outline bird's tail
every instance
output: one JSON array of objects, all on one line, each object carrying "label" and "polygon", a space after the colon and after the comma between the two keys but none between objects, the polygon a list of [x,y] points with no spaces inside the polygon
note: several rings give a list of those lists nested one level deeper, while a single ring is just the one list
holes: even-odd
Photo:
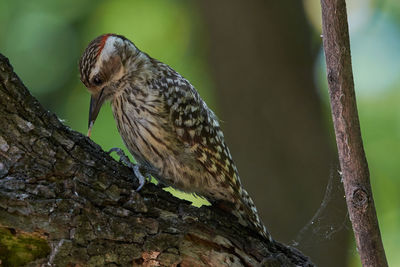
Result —
[{"label": "bird's tail", "polygon": [[245,226],[249,226],[255,230],[259,233],[266,239],[272,242],[273,238],[261,220],[258,214],[257,209],[253,201],[249,195],[246,190],[242,189],[240,193],[241,193],[241,201],[236,204],[236,208],[239,217],[239,221]]}]

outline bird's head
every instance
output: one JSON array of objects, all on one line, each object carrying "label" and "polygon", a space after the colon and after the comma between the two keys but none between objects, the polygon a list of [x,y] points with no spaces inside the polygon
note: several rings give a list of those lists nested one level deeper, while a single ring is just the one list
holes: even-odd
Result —
[{"label": "bird's head", "polygon": [[88,136],[97,117],[102,105],[106,100],[110,100],[114,94],[118,92],[118,85],[120,81],[127,73],[127,58],[134,58],[140,52],[131,41],[120,35],[112,34],[104,34],[91,41],[85,50],[80,60],[79,65],[81,80],[88,89],[91,94],[90,108],[89,113],[89,127]]}]

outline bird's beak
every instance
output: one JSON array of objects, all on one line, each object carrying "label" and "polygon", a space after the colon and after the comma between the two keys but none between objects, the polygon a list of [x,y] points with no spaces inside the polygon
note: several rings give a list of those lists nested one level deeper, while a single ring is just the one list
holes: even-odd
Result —
[{"label": "bird's beak", "polygon": [[102,105],[104,102],[105,98],[103,93],[104,89],[104,87],[100,92],[91,96],[89,114],[88,131],[87,135],[90,139],[91,133],[91,131],[95,121],[98,115]]}]

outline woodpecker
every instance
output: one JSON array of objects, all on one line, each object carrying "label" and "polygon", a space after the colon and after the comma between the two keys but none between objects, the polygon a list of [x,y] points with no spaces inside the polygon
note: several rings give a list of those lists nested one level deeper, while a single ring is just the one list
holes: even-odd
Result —
[{"label": "woodpecker", "polygon": [[[89,117],[89,134],[104,101],[110,101],[117,128],[126,146],[142,170],[156,178],[161,183],[179,190],[201,196],[213,203],[228,203],[232,213],[238,217],[240,223],[256,231],[268,240],[272,241],[272,237],[260,219],[255,205],[247,192],[242,186],[237,170],[225,141],[217,117],[200,96],[191,83],[170,67],[138,49],[132,42],[123,36],[115,34],[104,34],[91,41],[79,61],[80,78],[91,94]],[[141,179],[139,189],[143,184],[145,179]]]}]

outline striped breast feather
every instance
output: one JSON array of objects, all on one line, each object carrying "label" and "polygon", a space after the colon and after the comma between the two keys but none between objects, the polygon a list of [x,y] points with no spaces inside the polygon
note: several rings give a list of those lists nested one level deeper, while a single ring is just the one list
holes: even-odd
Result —
[{"label": "striped breast feather", "polygon": [[190,83],[181,77],[175,80],[170,79],[168,89],[165,96],[167,105],[169,107],[171,120],[175,128],[178,138],[185,144],[190,146],[196,156],[207,172],[220,181],[221,185],[237,188],[241,186],[236,167],[233,161],[228,148],[225,143],[223,134],[216,116],[207,106],[198,93]]}]

